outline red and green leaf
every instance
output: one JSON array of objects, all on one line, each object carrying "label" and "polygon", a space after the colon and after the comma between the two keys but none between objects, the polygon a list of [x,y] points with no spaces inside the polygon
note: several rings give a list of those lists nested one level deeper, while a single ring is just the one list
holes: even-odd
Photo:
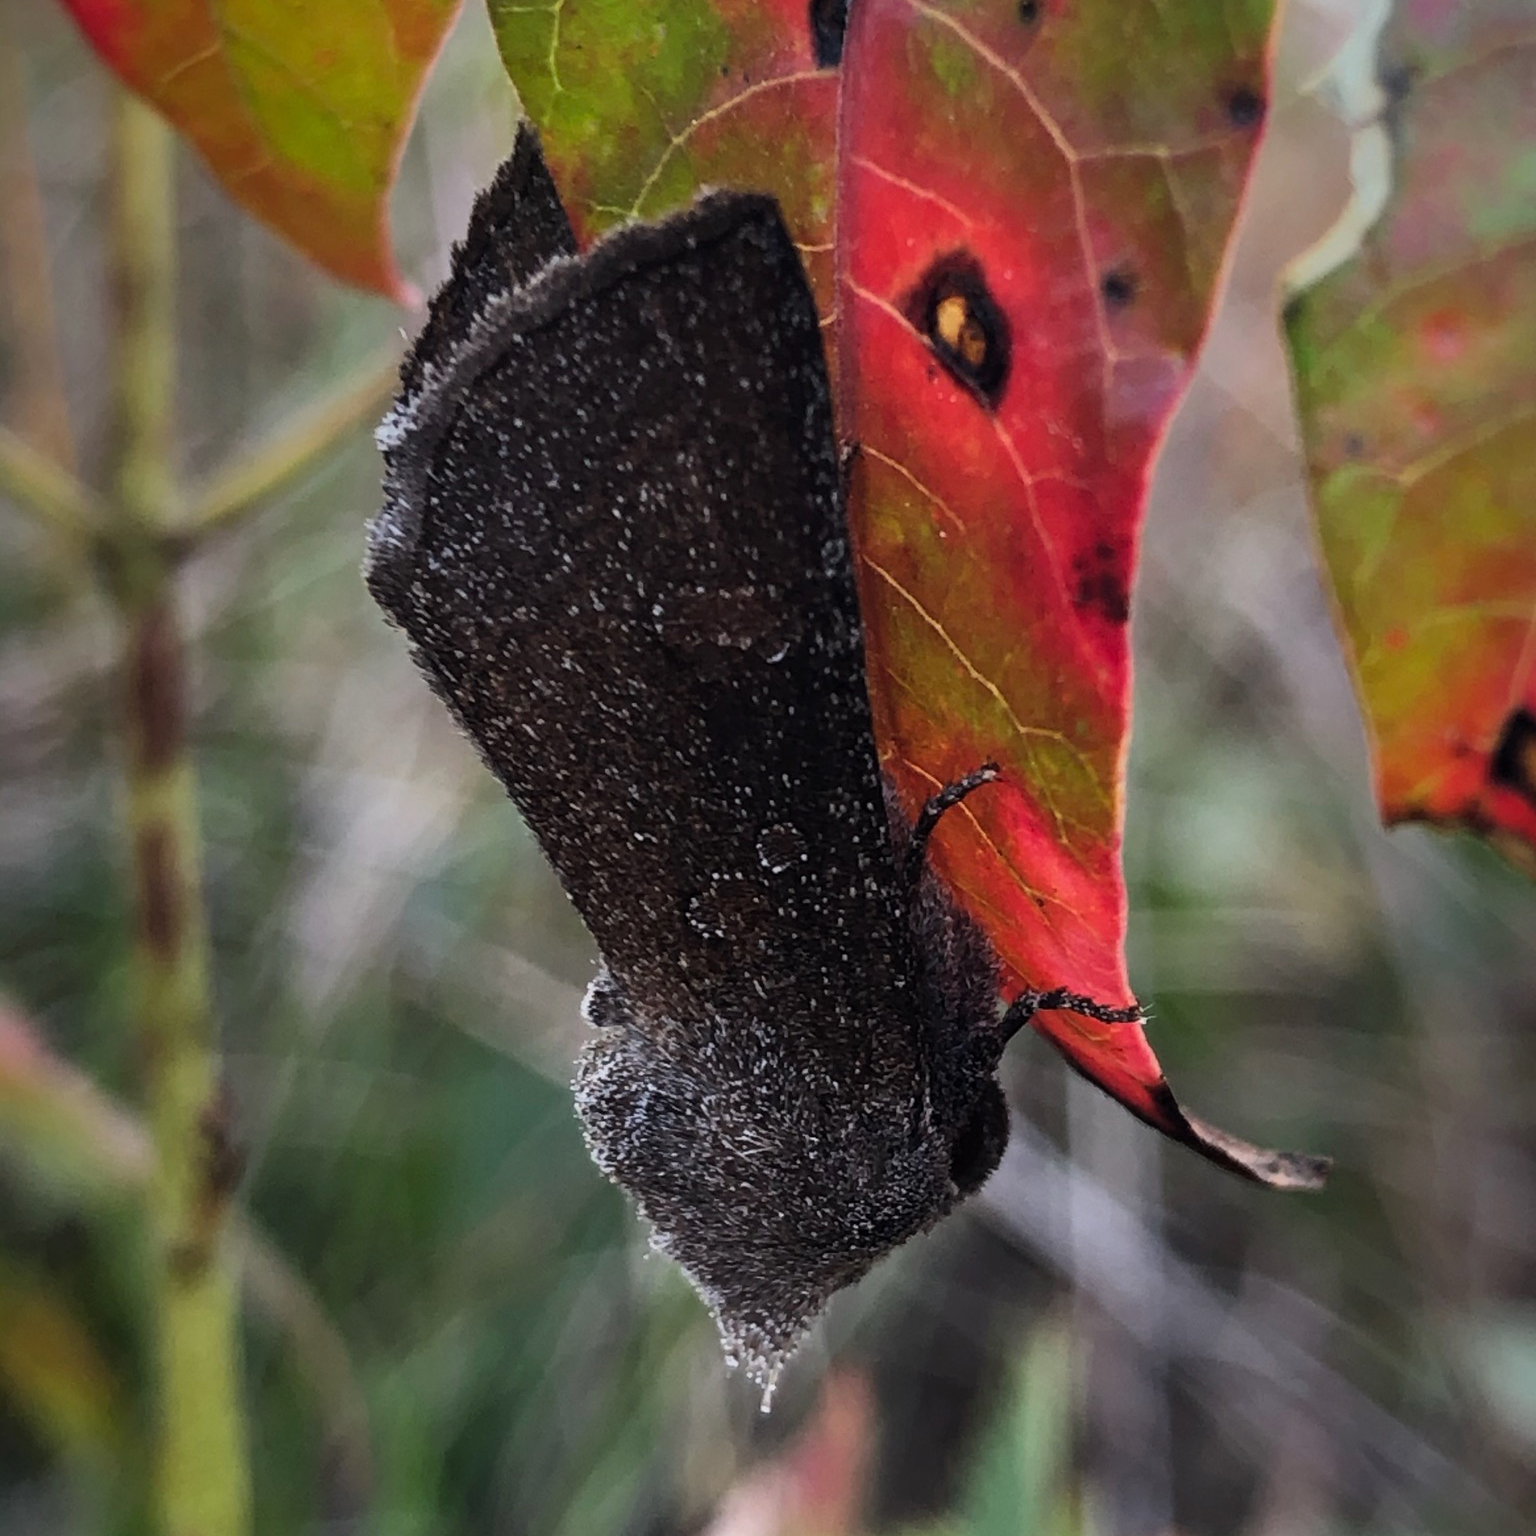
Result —
[{"label": "red and green leaf", "polygon": [[819,64],[808,0],[674,0],[662,7],[629,0],[487,0],[501,55],[530,118],[541,131],[545,152],[582,242],[631,217],[655,217],[687,204],[705,185],[748,187],[776,195],[807,265],[823,313],[830,313],[833,299],[832,238],[837,71]]},{"label": "red and green leaf", "polygon": [[1288,311],[1288,331],[1321,547],[1373,744],[1380,807],[1387,822],[1415,820],[1480,832],[1524,868],[1536,871],[1536,28],[1528,8],[1418,6],[1404,6],[1384,39],[1385,74],[1400,94],[1390,113],[1394,158],[1392,195],[1357,256],[1306,292]]},{"label": "red and green leaf", "polygon": [[128,87],[157,107],[200,152],[232,198],[339,279],[403,300],[410,296],[394,262],[388,220],[388,198],[424,80],[459,9],[460,0],[334,0],[317,6],[274,5],[268,0],[65,0],[89,42]]},{"label": "red and green leaf", "polygon": [[[1003,762],[1006,780],[949,818],[936,843],[940,867],[992,936],[1015,985],[1066,985],[1110,1003],[1127,997],[1120,846],[1130,683],[1126,625],[1147,475],[1203,331],[1263,116],[1272,0],[1174,7],[1151,0],[859,0],[841,71],[826,38],[843,8],[797,0],[672,0],[660,10],[620,0],[488,0],[498,43],[584,239],[627,217],[660,215],[711,183],[769,190],[783,203],[824,310],[848,328],[840,416],[858,445],[854,509],[878,729],[887,766],[912,803],[991,757]],[[196,142],[238,198],[343,278],[399,294],[384,223],[387,192],[420,84],[456,9],[455,0],[381,0],[362,17],[340,4],[318,19],[251,0],[68,0],[98,50]],[[1173,1100],[1142,1029],[1050,1013],[1037,1022],[1077,1067],[1146,1119],[1222,1161],[1276,1182],[1308,1182],[1315,1172],[1194,1125]],[[990,400],[949,375],[925,332],[924,293],[961,270],[978,278],[1012,340],[1006,379]]]},{"label": "red and green leaf", "polygon": [[[819,67],[805,0],[675,0],[661,16],[612,0],[489,0],[500,48],[584,239],[626,217],[661,214],[712,182],[773,192],[784,205],[828,314],[836,191],[839,327],[847,327],[839,415],[861,451],[854,468],[854,518],[878,732],[886,765],[912,803],[995,757],[1007,777],[947,819],[936,846],[940,867],[995,941],[1015,985],[1066,985],[1110,1002],[1127,998],[1120,847],[1130,683],[1126,623],[1147,474],[1203,332],[1264,112],[1272,0],[1205,5],[1019,3],[1015,0],[858,0],[840,72]],[[1315,1183],[1316,1166],[1254,1149],[1191,1121],[1174,1101],[1140,1025],[1105,1026],[1059,1012],[1037,1021],[1077,1067],[1154,1125],[1241,1171],[1279,1183]],[[1008,388],[994,410],[946,374],[915,322],[925,279],[961,252],[980,269],[1010,324],[1013,352]],[[835,187],[833,110],[841,84]]]},{"label": "red and green leaf", "polygon": [[[934,847],[939,869],[990,934],[1015,989],[1064,985],[1112,1004],[1130,999],[1124,956],[1126,900],[1120,862],[1130,698],[1127,620],[1149,470],[1207,323],[1223,257],[1263,120],[1272,7],[1266,0],[1192,6],[1117,3],[1021,6],[1014,0],[859,0],[848,36],[841,120],[839,246],[844,419],[858,447],[853,508],[876,725],[886,765],[911,807],[991,758],[1003,764],[1003,782],[973,796],[943,822]],[[1073,1065],[1146,1120],[1219,1160],[1272,1183],[1316,1183],[1313,1163],[1258,1150],[1191,1122],[1172,1097],[1140,1024],[1107,1025],[1058,1011],[1035,1020]],[[1003,368],[1002,382],[967,380],[946,365],[939,306],[958,295],[983,370]]]}]

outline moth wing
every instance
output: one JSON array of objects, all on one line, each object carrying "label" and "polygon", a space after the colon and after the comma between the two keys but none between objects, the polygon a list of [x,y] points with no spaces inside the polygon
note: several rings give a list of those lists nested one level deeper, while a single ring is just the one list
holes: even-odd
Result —
[{"label": "moth wing", "polygon": [[631,1001],[654,1018],[717,1017],[736,990],[784,1030],[855,1028],[905,984],[893,853],[883,806],[819,323],[796,250],[771,199],[718,193],[662,224],[627,226],[581,259],[553,264],[528,289],[493,302],[448,375],[402,405],[381,435],[388,461],[385,506],[371,533],[369,586],[414,642],[418,660],[518,804]]},{"label": "moth wing", "polygon": [[454,246],[450,277],[433,297],[426,321],[401,369],[401,383],[406,395],[419,390],[428,371],[446,366],[455,349],[466,343],[475,323],[494,297],[525,285],[554,258],[575,255],[578,243],[543,157],[536,130],[525,121],[519,127],[513,151],[500,167],[492,183],[477,195],[464,240]]}]

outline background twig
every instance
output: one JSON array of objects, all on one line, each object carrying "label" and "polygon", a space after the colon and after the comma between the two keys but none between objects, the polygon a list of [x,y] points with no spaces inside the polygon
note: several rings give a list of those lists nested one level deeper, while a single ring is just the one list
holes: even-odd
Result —
[{"label": "background twig", "polygon": [[103,524],[104,516],[96,497],[71,474],[12,432],[0,427],[0,491],[38,519],[71,539],[84,541]]},{"label": "background twig", "polygon": [[174,572],[163,543],[175,502],[173,406],[174,254],[173,143],[159,117],[125,94],[119,101],[114,137],[113,289],[116,307],[112,578],[121,624],[127,820],[137,907],[138,1020],[155,1154],[150,1201],[157,1308],[158,1409],[157,1492],[165,1536],[242,1536],[249,1526],[250,1494],[240,1390],[235,1286],[221,1243],[236,1170],[219,1086],[195,771],[187,744],[184,646],[177,617]]},{"label": "background twig", "polygon": [[391,345],[371,356],[321,400],[307,405],[266,442],[216,476],[196,496],[183,525],[187,534],[202,537],[225,528],[318,465],[344,437],[377,417],[399,387],[399,349]]}]

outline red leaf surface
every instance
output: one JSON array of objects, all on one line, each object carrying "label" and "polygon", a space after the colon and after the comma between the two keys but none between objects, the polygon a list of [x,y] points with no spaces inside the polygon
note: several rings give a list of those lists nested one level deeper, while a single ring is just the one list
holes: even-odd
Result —
[{"label": "red leaf surface", "polygon": [[[1148,471],[1207,322],[1222,257],[1263,121],[1270,4],[1020,4],[1015,0],[858,0],[847,41],[840,127],[839,250],[844,422],[858,446],[853,511],[876,721],[885,763],[911,807],[990,759],[1003,764],[1003,782],[977,792],[941,823],[934,857],[953,888],[990,934],[1015,988],[1066,986],[1111,1004],[1131,1000],[1124,958],[1126,900],[1120,861],[1130,689],[1127,619]],[[1278,1184],[1317,1184],[1318,1164],[1251,1147],[1190,1120],[1176,1103],[1139,1024],[1107,1025],[1058,1011],[1035,1022],[1078,1069],[1154,1126],[1251,1176]]]},{"label": "red leaf surface", "polygon": [[[936,845],[940,869],[992,936],[1015,985],[1067,986],[1111,1003],[1127,999],[1120,844],[1129,690],[1126,620],[1148,467],[1198,348],[1264,112],[1272,0],[1179,6],[1130,0],[857,0],[840,71],[817,68],[814,21],[839,9],[798,0],[670,0],[661,13],[608,0],[488,0],[500,49],[584,239],[623,219],[679,207],[706,183],[748,187],[777,194],[805,254],[824,314],[832,315],[831,237],[836,193],[840,422],[857,445],[853,512],[881,755],[914,809],[933,790],[996,758],[1006,775],[946,819]],[[1274,1183],[1315,1184],[1318,1165],[1259,1150],[1191,1121],[1174,1101],[1140,1025],[1106,1026],[1060,1012],[1037,1021],[1077,1067],[1148,1121],[1227,1165]],[[994,407],[948,374],[923,332],[928,279],[966,280],[971,262],[1011,333],[1008,378]]]},{"label": "red leaf surface", "polygon": [[394,263],[388,220],[388,197],[423,82],[458,11],[460,0],[331,0],[316,6],[275,5],[269,0],[64,0],[92,46],[127,86],[153,104],[201,151],[214,174],[237,202],[341,280],[405,301],[411,296]]},{"label": "red leaf surface", "polygon": [[664,7],[603,0],[551,0],[542,6],[522,0],[487,0],[499,48],[528,115],[541,132],[546,154],[582,243],[629,217],[656,217],[686,204],[704,186],[733,186],[770,192],[778,198],[806,263],[823,314],[833,309],[834,138],[837,106],[837,71],[818,65],[808,0],[670,0]]},{"label": "red leaf surface", "polygon": [[1392,107],[1394,163],[1392,199],[1356,257],[1308,291],[1288,312],[1288,328],[1321,547],[1372,738],[1379,802],[1386,821],[1416,820],[1477,831],[1526,870],[1536,870],[1536,299],[1536,26],[1528,3],[1403,7],[1383,43],[1384,72],[1406,92]]}]

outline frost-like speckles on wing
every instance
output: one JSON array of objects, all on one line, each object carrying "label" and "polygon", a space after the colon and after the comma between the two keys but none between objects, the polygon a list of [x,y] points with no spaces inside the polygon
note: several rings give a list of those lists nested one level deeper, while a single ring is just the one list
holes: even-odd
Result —
[{"label": "frost-like speckles on wing", "polygon": [[594,935],[606,963],[584,1005],[595,1034],[577,1072],[577,1103],[595,1160],[628,1191],[715,1312],[730,1351],[765,1380],[830,1294],[950,1208],[1000,1156],[994,973],[990,950],[929,873],[907,888],[877,764],[819,324],[795,249],[770,199],[718,193],[662,224],[625,227],[582,258],[571,255],[526,133],[475,223],[404,374],[405,389],[380,438],[387,459],[385,505],[372,530],[369,588],[409,636],[427,676],[516,801]]}]

